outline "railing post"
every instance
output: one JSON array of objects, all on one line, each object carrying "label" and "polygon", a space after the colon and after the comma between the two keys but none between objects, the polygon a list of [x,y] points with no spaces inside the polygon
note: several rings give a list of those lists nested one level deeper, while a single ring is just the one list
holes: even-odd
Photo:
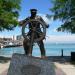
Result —
[{"label": "railing post", "polygon": [[63,54],[63,49],[61,49],[61,57],[65,56]]}]

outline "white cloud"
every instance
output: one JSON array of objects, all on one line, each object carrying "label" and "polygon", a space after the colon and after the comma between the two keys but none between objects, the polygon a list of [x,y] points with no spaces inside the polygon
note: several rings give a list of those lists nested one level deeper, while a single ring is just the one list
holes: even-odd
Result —
[{"label": "white cloud", "polygon": [[45,42],[54,42],[61,43],[61,42],[63,43],[66,42],[64,43],[69,42],[75,43],[75,35],[49,35],[51,36],[47,37]]},{"label": "white cloud", "polygon": [[46,14],[39,14],[41,13],[37,14],[42,17],[44,21],[48,24],[52,23],[53,19],[54,18],[48,19],[46,16]]},{"label": "white cloud", "polygon": [[18,21],[24,20],[26,18],[19,18]]},{"label": "white cloud", "polygon": [[0,38],[3,38],[3,35],[0,35]]},{"label": "white cloud", "polygon": [[13,36],[5,35],[0,35],[0,38],[13,38]]},{"label": "white cloud", "polygon": [[53,31],[54,32],[58,32],[56,29],[58,28],[54,28]]}]

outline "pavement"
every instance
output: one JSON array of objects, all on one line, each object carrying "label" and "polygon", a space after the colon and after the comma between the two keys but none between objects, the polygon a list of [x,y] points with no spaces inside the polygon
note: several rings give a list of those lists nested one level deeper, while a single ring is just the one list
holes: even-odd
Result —
[{"label": "pavement", "polygon": [[69,63],[62,63],[54,62],[54,63],[56,67],[61,69],[65,74],[66,75],[75,75],[75,65],[73,65]]},{"label": "pavement", "polygon": [[7,75],[8,70],[10,62],[5,62],[7,63],[0,63],[0,75]]}]

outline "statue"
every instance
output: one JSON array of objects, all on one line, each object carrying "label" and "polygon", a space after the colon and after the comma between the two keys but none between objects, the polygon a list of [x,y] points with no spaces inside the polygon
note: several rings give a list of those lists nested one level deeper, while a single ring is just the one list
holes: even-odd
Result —
[{"label": "statue", "polygon": [[32,52],[34,44],[35,43],[37,43],[40,49],[41,53],[41,57],[44,58],[46,54],[45,55],[45,50],[43,40],[45,39],[46,33],[46,28],[50,27],[48,26],[50,25],[47,25],[43,19],[41,19],[43,18],[37,15],[35,14],[37,14],[37,10],[35,9],[31,9],[30,12],[31,12],[31,16],[26,18],[26,19],[21,21],[20,24],[21,26],[22,24],[22,34],[24,38],[23,45],[25,52],[26,55],[31,56],[32,56]]}]

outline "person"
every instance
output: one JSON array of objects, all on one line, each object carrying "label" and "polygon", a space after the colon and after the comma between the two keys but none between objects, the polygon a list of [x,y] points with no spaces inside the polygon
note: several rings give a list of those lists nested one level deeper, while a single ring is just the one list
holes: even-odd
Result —
[{"label": "person", "polygon": [[[37,15],[37,9],[30,9],[31,15],[31,16],[26,18],[25,20],[21,21],[20,25],[21,25],[27,21],[27,20],[32,19],[38,19],[44,23],[45,23],[47,29],[48,27],[50,26],[46,24],[46,23],[42,18],[42,17]],[[27,35],[30,36],[30,40],[31,40],[32,30],[32,25],[34,28],[37,24],[36,32],[37,31],[35,35],[34,34],[35,37],[33,38],[39,38],[40,36],[38,32],[42,33],[40,26],[40,23],[38,22],[31,22],[33,23],[29,23],[29,31]],[[26,55],[31,56],[32,56],[32,51],[33,50],[29,51],[29,45],[30,47],[29,43],[30,45],[30,41],[26,39],[24,39],[23,44]],[[40,49],[41,53],[41,57],[44,58],[46,54],[44,46],[43,39],[37,42],[37,43]]]}]

